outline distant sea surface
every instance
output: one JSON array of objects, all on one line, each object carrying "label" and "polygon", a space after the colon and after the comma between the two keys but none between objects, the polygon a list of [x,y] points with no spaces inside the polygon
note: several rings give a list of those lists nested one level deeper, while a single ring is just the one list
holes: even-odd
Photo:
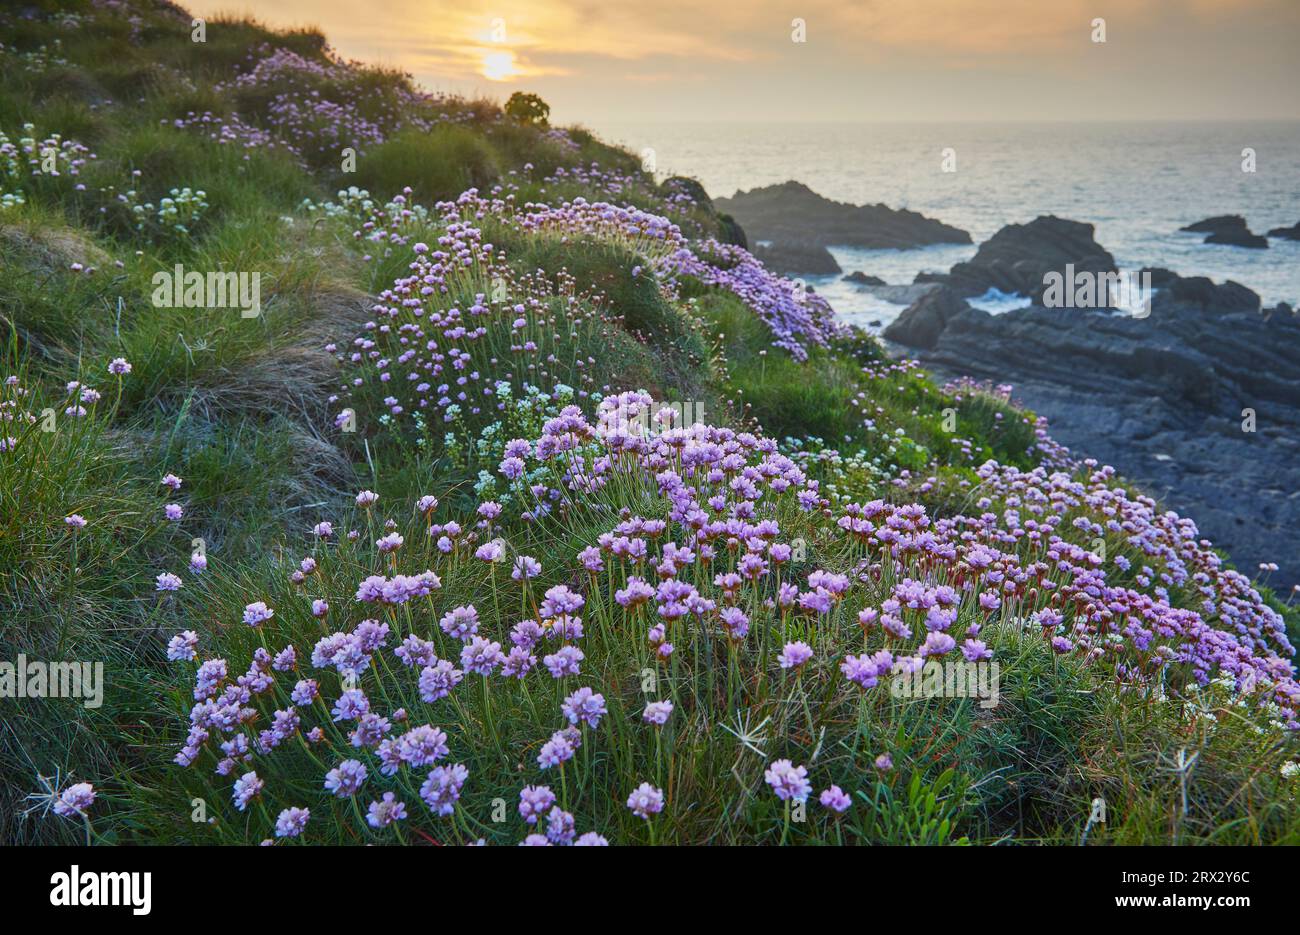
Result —
[{"label": "distant sea surface", "polygon": [[[1204,235],[1180,233],[1178,228],[1214,215],[1242,214],[1255,234],[1300,222],[1300,123],[1128,123],[889,124],[603,123],[593,130],[638,152],[653,148],[657,175],[684,174],[698,178],[714,198],[794,178],[833,200],[911,209],[968,231],[977,245],[1003,226],[1048,214],[1095,224],[1097,241],[1115,256],[1121,271],[1163,266],[1181,274],[1235,280],[1258,292],[1266,306],[1283,300],[1300,306],[1300,243],[1271,238],[1267,251],[1203,244]],[[909,250],[831,249],[845,273],[860,270],[894,284],[909,284],[921,270],[942,271],[975,254],[975,246],[940,246]],[[901,310],[833,277],[807,277],[847,321],[888,324]],[[991,295],[976,303],[995,312],[1026,303],[1015,297]],[[956,150],[956,172],[941,172],[943,149]],[[1242,172],[1244,148],[1255,150],[1256,172]]]}]

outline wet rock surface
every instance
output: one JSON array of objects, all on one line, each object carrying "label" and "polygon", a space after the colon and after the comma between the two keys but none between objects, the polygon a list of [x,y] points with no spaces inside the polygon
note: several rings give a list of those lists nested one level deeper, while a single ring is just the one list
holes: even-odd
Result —
[{"label": "wet rock surface", "polygon": [[970,297],[982,295],[992,289],[1005,293],[1017,293],[1037,299],[1042,296],[1046,288],[1045,280],[1049,273],[1065,274],[1068,266],[1076,273],[1107,273],[1116,271],[1114,257],[1095,241],[1093,225],[1048,215],[1039,217],[1028,223],[1007,225],[982,244],[973,259],[956,264],[947,274],[925,274],[925,281],[944,283],[958,295]]},{"label": "wet rock surface", "polygon": [[855,271],[843,277],[844,281],[848,282],[861,286],[884,286],[889,284],[886,281],[876,276],[867,274],[861,271]]}]

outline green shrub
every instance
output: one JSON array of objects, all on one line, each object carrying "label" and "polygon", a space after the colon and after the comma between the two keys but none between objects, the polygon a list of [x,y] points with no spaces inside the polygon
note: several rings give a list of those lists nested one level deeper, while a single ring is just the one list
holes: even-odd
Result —
[{"label": "green shrub", "polygon": [[382,199],[388,199],[400,193],[406,185],[412,188],[414,201],[431,206],[435,201],[453,199],[468,187],[486,188],[498,177],[498,171],[491,149],[480,134],[464,127],[444,126],[427,133],[411,130],[402,132],[358,158],[356,174],[342,178],[348,184],[355,184]]},{"label": "green shrub", "polygon": [[546,126],[549,117],[550,107],[542,98],[536,94],[516,91],[509,98],[504,108],[505,114],[520,123],[533,125]]}]

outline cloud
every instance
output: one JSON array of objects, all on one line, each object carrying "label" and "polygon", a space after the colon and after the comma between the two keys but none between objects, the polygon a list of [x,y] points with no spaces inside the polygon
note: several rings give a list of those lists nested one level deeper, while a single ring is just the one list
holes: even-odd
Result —
[{"label": "cloud", "polygon": [[[361,14],[355,0],[245,0],[245,9],[279,26],[318,25],[345,56],[403,67],[433,87],[461,91],[524,84],[553,96],[558,113],[624,107],[609,102],[622,90],[631,105],[697,116],[723,99],[729,115],[758,118],[774,95],[792,106],[805,101],[820,119],[864,115],[846,89],[888,86],[896,93],[886,110],[915,111],[919,120],[940,112],[933,94],[990,102],[999,115],[1024,116],[1050,111],[1052,95],[1110,95],[1115,113],[1140,106],[1152,116],[1173,112],[1232,117],[1237,109],[1223,100],[1263,101],[1257,112],[1293,115],[1296,109],[1277,88],[1300,77],[1292,50],[1300,33],[1300,2],[1290,0],[778,0],[714,4],[679,0],[373,0]],[[230,0],[189,0],[199,14],[230,10]],[[1107,19],[1107,45],[1091,43],[1092,20]],[[792,18],[806,22],[807,43],[791,43]],[[1022,113],[1004,106],[1012,100],[1035,103]],[[1030,79],[1031,87],[1009,91],[1007,81]],[[1200,100],[1215,102],[1211,111],[1195,110]]]}]

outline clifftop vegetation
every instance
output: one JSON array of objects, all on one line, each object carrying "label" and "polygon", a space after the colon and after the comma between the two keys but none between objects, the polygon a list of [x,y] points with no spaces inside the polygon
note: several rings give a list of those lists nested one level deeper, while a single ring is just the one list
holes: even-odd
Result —
[{"label": "clifftop vegetation", "polygon": [[[242,19],[200,23],[167,2],[46,2],[0,14],[0,618],[0,662],[13,663],[0,731],[0,833],[8,842],[403,843],[1297,843],[1296,686],[1286,609],[1264,584],[1230,568],[1194,528],[1080,453],[1065,452],[1005,388],[936,382],[838,321],[817,293],[765,270],[696,182],[648,176],[632,155],[577,127],[552,127],[540,98],[497,103],[426,94],[402,74],[342,60],[311,30],[276,32]],[[68,661],[103,697],[31,690],[37,666]]]}]

